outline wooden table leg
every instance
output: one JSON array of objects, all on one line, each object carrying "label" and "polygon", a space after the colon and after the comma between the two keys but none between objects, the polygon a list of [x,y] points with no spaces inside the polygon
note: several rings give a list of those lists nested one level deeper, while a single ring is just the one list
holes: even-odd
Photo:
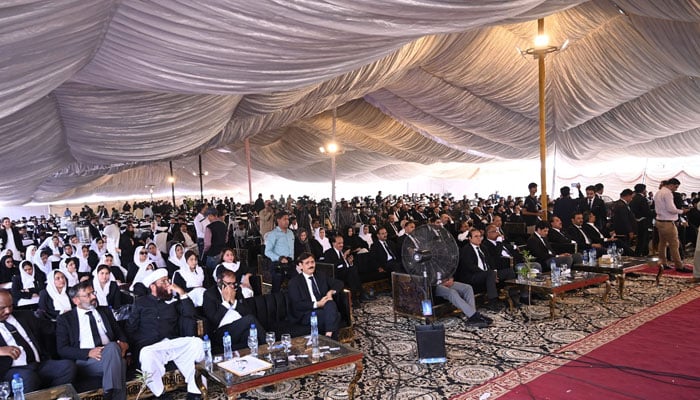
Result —
[{"label": "wooden table leg", "polygon": [[515,307],[512,299],[510,295],[510,286],[501,289],[501,295],[504,296],[508,303],[510,312],[513,312]]},{"label": "wooden table leg", "polygon": [[625,278],[625,274],[623,273],[619,275],[617,275],[617,280],[619,289],[619,293],[620,299],[624,299],[624,292]]},{"label": "wooden table leg", "polygon": [[201,391],[201,395],[203,400],[207,400],[208,398],[208,390],[207,386],[203,383],[202,374],[201,370],[198,368],[196,368],[195,373],[195,382],[200,391]]},{"label": "wooden table leg", "polygon": [[356,385],[357,383],[361,377],[363,370],[363,364],[361,359],[355,362],[356,369],[355,367],[355,373],[348,387],[348,398],[352,400],[353,398],[354,400],[354,396]]},{"label": "wooden table leg", "polygon": [[605,290],[603,295],[603,299],[604,303],[607,303],[608,301],[608,296],[611,289],[611,285],[609,281],[605,281]]},{"label": "wooden table leg", "polygon": [[663,273],[663,271],[664,269],[662,264],[658,264],[658,268],[659,268],[658,272],[656,276],[656,285],[659,286],[660,284],[660,279]]},{"label": "wooden table leg", "polygon": [[550,319],[554,319],[555,315],[556,303],[556,296],[553,292],[552,294],[549,294],[550,298]]}]

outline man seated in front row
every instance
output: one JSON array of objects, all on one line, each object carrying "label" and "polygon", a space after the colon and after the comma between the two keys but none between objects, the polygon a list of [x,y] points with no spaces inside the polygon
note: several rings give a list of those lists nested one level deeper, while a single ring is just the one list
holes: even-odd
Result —
[{"label": "man seated in front row", "polygon": [[48,333],[43,331],[49,324],[42,324],[39,319],[35,318],[31,311],[19,311],[13,312],[13,304],[12,297],[9,291],[5,289],[0,289],[0,378],[8,382],[12,380],[15,373],[19,374],[23,379],[25,393],[41,389],[73,382],[76,371],[75,364],[69,360],[51,360],[40,344],[40,335]]},{"label": "man seated in front row", "polygon": [[[172,360],[187,382],[187,400],[201,400],[201,393],[195,382],[195,364],[204,358],[203,341],[195,336],[195,306],[185,290],[171,283],[168,278],[166,269],[158,268],[145,277],[142,282],[149,292],[135,300],[133,309],[127,324],[127,330],[133,339],[133,345],[141,350],[139,359],[142,371],[152,378],[146,385],[158,399],[171,399],[170,395],[164,392],[162,378],[165,372],[165,364]],[[179,295],[173,302],[173,290]]]},{"label": "man seated in front row", "polygon": [[304,325],[310,325],[310,317],[312,312],[316,312],[318,320],[318,327],[319,333],[337,339],[341,321],[341,316],[333,297],[336,291],[342,291],[343,283],[322,274],[315,274],[316,263],[312,253],[304,252],[297,259],[297,266],[301,269],[301,273],[290,279],[288,286],[288,298],[291,305],[290,316],[292,322]]},{"label": "man seated in front row", "polygon": [[223,352],[223,338],[224,332],[228,331],[232,340],[232,348],[237,349],[246,347],[251,324],[256,324],[258,340],[262,344],[265,340],[265,329],[242,302],[243,298],[234,272],[225,268],[218,268],[217,273],[217,284],[206,290],[204,294],[203,307],[205,316],[209,325],[212,347],[213,352],[218,353]]},{"label": "man seated in front row", "polygon": [[129,347],[125,336],[108,307],[97,306],[97,300],[91,281],[83,281],[68,290],[69,295],[75,307],[69,312],[59,315],[57,320],[56,335],[57,350],[61,358],[75,361],[80,375],[87,376],[102,377],[103,399],[108,400],[126,400],[126,362],[123,357]]},{"label": "man seated in front row", "polygon": [[535,232],[527,239],[527,247],[530,253],[541,266],[543,270],[541,272],[548,272],[551,270],[550,263],[553,259],[559,267],[564,264],[571,266],[573,263],[573,259],[571,255],[567,253],[557,255],[546,237],[549,235],[550,223],[546,221],[538,221],[535,226]]}]

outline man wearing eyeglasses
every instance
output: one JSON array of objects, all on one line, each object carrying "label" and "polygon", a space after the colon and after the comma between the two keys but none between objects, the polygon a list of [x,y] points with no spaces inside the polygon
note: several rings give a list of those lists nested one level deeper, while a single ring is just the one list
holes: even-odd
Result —
[{"label": "man wearing eyeglasses", "polygon": [[80,376],[102,377],[103,400],[126,400],[126,363],[124,356],[129,347],[126,336],[117,323],[108,307],[98,306],[94,290],[91,281],[84,281],[67,290],[75,307],[70,311],[59,316],[56,329],[56,342],[59,355],[62,359],[75,360]]},{"label": "man wearing eyeglasses", "polygon": [[218,268],[217,273],[217,285],[211,287],[205,291],[203,302],[204,313],[210,328],[214,331],[210,336],[212,340],[212,352],[217,353],[223,352],[223,336],[226,331],[231,335],[233,349],[246,348],[251,324],[256,324],[259,344],[265,341],[265,330],[257,319],[252,315],[251,310],[243,304],[241,292],[234,272],[225,268]]},{"label": "man wearing eyeglasses", "polygon": [[[201,361],[204,357],[202,340],[196,337],[195,307],[185,290],[169,281],[166,269],[158,268],[148,275],[141,281],[148,290],[148,294],[139,297],[135,300],[133,309],[127,324],[127,330],[133,340],[134,347],[141,352],[139,358],[141,369],[152,378],[146,385],[158,399],[171,399],[170,395],[164,392],[164,386],[162,380],[165,370],[164,365],[172,360],[187,382],[187,400],[201,399],[201,393],[194,380],[195,370],[195,363]],[[173,298],[173,292],[177,294],[177,298]]]}]

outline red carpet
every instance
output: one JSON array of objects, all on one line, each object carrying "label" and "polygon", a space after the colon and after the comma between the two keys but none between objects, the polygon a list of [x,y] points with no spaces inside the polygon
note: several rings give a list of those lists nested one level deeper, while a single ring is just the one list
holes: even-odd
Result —
[{"label": "red carpet", "polygon": [[694,342],[700,328],[700,288],[696,287],[616,323],[579,341],[566,346],[555,353],[510,372],[453,399],[498,399],[503,400],[538,399],[602,399],[611,400],[634,399],[700,399],[700,345]]},{"label": "red carpet", "polygon": [[[678,272],[674,269],[664,270],[662,277],[668,277],[684,279],[691,279],[693,276],[692,270],[694,265],[685,263],[684,267],[689,269],[692,272]],[[649,275],[656,276],[658,272],[658,267],[654,266],[647,266],[643,269],[633,273],[644,275]]]}]

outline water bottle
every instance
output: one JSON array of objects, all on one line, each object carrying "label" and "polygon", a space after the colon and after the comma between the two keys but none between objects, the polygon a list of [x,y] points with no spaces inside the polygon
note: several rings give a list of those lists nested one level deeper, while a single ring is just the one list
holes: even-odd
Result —
[{"label": "water bottle", "polygon": [[561,275],[561,271],[559,266],[553,259],[550,263],[551,273],[551,279],[553,284],[558,284],[560,280]]},{"label": "water bottle", "polygon": [[258,344],[257,329],[255,324],[251,324],[249,332],[248,342],[248,346],[250,350],[250,355],[257,357],[258,353]]},{"label": "water bottle", "polygon": [[318,362],[320,358],[318,323],[316,312],[312,312],[310,317],[311,333],[312,357],[312,362]]},{"label": "water bottle", "polygon": [[589,252],[585,250],[582,253],[582,261],[583,265],[589,265]]},{"label": "water bottle", "polygon": [[439,272],[438,270],[437,275],[436,285],[440,285],[442,282],[442,275],[440,271]]},{"label": "water bottle", "polygon": [[596,250],[593,248],[592,247],[589,251],[589,261],[591,266],[595,266],[597,257]]},{"label": "water bottle", "polygon": [[231,337],[228,331],[225,331],[223,337],[224,361],[225,360],[229,360],[233,358],[232,344]]},{"label": "water bottle", "polygon": [[211,342],[207,334],[202,338],[203,342],[203,347],[205,358],[205,367],[208,371],[213,369],[213,362],[211,348]]},{"label": "water bottle", "polygon": [[11,382],[12,389],[13,393],[13,400],[25,400],[24,393],[24,389],[23,380],[19,373],[15,373]]}]

